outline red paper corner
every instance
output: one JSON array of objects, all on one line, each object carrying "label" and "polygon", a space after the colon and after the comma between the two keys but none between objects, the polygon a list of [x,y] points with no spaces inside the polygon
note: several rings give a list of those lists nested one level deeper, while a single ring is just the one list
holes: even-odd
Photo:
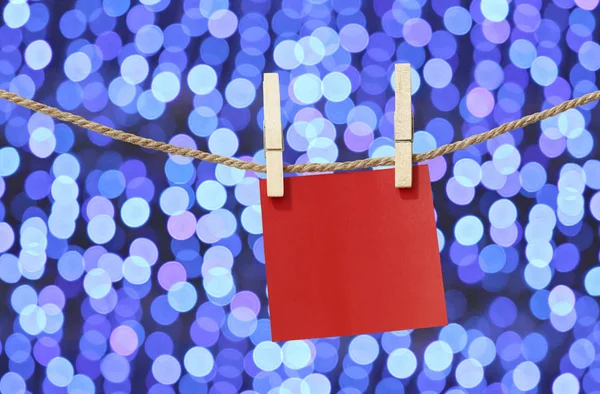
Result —
[{"label": "red paper corner", "polygon": [[429,173],[426,165],[413,166],[413,188],[397,190],[394,186],[394,170],[367,171],[285,178],[283,198],[267,198],[265,180],[260,181],[261,202],[272,337],[274,341],[327,337],[440,326],[447,324],[447,317]]}]

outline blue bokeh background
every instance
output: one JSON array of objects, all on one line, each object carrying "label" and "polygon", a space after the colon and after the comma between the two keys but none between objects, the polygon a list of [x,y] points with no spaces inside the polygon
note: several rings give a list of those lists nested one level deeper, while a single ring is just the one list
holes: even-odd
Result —
[{"label": "blue bokeh background", "polygon": [[[150,151],[124,144],[2,101],[0,107],[0,294],[5,306],[0,312],[0,393],[258,393],[262,394],[387,393],[600,393],[599,255],[600,163],[595,141],[598,112],[594,103],[430,162],[449,319],[448,327],[306,341],[271,343],[257,174]],[[410,62],[415,112],[415,152],[424,152],[597,89],[600,52],[597,24],[598,0],[361,0],[88,0],[52,2],[4,0],[0,33],[0,87],[119,129],[174,144],[263,163],[261,84],[263,72],[279,72],[286,148],[284,158],[287,163],[319,163],[393,155],[393,64]]]}]

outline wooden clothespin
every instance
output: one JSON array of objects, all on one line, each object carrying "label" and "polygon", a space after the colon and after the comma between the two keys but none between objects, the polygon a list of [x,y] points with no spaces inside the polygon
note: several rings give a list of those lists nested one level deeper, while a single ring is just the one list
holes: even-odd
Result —
[{"label": "wooden clothespin", "polygon": [[395,188],[408,188],[412,187],[412,168],[413,138],[414,131],[413,126],[413,120],[411,100],[412,89],[411,88],[411,68],[410,64],[404,63],[395,65],[395,103],[394,126],[395,154]]},{"label": "wooden clothespin", "polygon": [[283,197],[284,193],[283,172],[283,149],[284,145],[283,140],[281,119],[280,102],[279,77],[277,73],[265,73],[263,81],[264,123],[264,146],[266,161],[267,183],[267,196],[272,197]]}]

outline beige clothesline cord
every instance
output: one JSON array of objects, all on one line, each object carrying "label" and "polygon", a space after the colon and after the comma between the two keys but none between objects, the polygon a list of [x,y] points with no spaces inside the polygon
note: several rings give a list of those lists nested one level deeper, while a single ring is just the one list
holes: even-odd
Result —
[{"label": "beige clothesline cord", "polygon": [[[249,170],[262,173],[266,172],[266,165],[254,163],[189,148],[185,148],[124,132],[58,109],[20,96],[16,94],[0,89],[0,98],[4,99],[21,106],[65,122],[71,123],[117,140],[140,146],[145,148],[206,161],[244,170]],[[463,149],[478,143],[484,142],[508,132],[530,125],[572,109],[582,106],[600,99],[600,90],[564,102],[556,106],[501,125],[493,129],[440,147],[424,153],[413,155],[413,162],[421,162]],[[284,172],[289,173],[324,172],[359,169],[382,166],[394,166],[394,157],[383,157],[381,158],[370,158],[346,162],[336,162],[323,164],[317,163],[288,165],[284,165]]]}]

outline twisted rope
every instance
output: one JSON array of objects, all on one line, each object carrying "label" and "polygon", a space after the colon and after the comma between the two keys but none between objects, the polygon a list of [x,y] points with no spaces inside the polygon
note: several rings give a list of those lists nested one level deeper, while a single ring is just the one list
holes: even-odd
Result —
[{"label": "twisted rope", "polygon": [[[150,149],[224,165],[230,167],[258,172],[266,173],[266,165],[254,163],[210,153],[195,149],[181,147],[117,130],[74,114],[22,97],[17,94],[0,89],[0,97],[15,104],[49,116],[58,120],[76,125],[111,138],[117,140]],[[564,102],[551,108],[550,108],[501,125],[493,129],[440,147],[424,153],[413,155],[413,162],[421,162],[433,159],[446,154],[455,152],[494,138],[511,131],[528,126],[559,114],[571,109],[582,106],[600,99],[600,90]],[[346,162],[320,163],[285,165],[284,172],[289,173],[324,172],[359,169],[394,165],[394,157],[383,157],[381,158],[370,158]]]}]

